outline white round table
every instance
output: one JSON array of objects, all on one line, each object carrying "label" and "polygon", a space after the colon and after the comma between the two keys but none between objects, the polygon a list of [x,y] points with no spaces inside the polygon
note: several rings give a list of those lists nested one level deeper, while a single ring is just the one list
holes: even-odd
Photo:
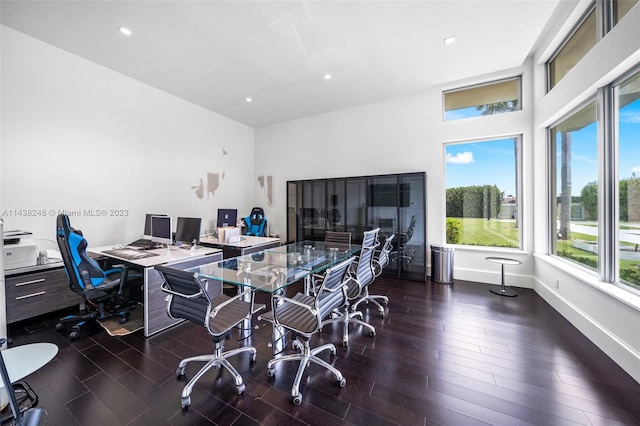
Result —
[{"label": "white round table", "polygon": [[[58,351],[58,347],[54,344],[50,343],[34,343],[14,347],[3,350],[2,354],[10,379],[12,383],[21,379],[33,373],[51,361],[56,355]],[[4,387],[1,382],[0,387]]]},{"label": "white round table", "polygon": [[[58,347],[54,344],[50,343],[33,343],[14,347],[2,350],[2,355],[11,383],[13,383],[33,373],[51,361],[56,355],[58,351]],[[0,409],[4,409],[8,403],[8,397],[2,380],[0,380]]]},{"label": "white round table", "polygon": [[503,257],[486,257],[485,259],[490,262],[497,263],[501,265],[501,286],[498,288],[490,288],[491,292],[498,295],[508,297],[515,297],[518,295],[516,292],[506,289],[505,283],[504,266],[507,265],[520,265],[522,262],[516,259],[509,258]]}]

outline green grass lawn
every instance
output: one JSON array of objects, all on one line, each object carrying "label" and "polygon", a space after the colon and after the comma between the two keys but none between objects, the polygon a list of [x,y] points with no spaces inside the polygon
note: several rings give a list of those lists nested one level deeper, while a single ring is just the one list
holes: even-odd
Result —
[{"label": "green grass lawn", "polygon": [[[516,226],[515,220],[472,218],[455,218],[461,222],[461,238],[459,244],[481,246],[519,248],[519,230]],[[573,247],[572,240],[579,240],[593,242],[598,241],[596,236],[571,232],[572,241],[558,240],[556,254],[581,264],[593,270],[597,270],[598,259],[596,254]],[[638,261],[626,260],[620,260],[620,273],[624,282],[640,290],[640,272],[638,268]]]},{"label": "green grass lawn", "polygon": [[515,220],[495,219],[488,220],[483,218],[455,218],[461,222],[461,237],[460,244],[469,245],[518,248],[519,246],[519,230],[517,229]]}]

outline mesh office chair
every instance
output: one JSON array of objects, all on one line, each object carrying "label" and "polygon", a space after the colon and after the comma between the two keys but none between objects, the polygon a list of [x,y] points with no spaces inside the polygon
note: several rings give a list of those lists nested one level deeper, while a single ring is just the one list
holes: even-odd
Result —
[{"label": "mesh office chair", "polygon": [[63,331],[68,325],[72,325],[72,330],[69,335],[71,340],[80,337],[81,327],[89,321],[100,320],[115,316],[120,317],[120,323],[126,323],[129,312],[125,308],[134,308],[138,303],[130,298],[130,291],[132,287],[142,284],[143,278],[141,274],[129,271],[129,268],[120,266],[111,268],[105,270],[98,262],[87,254],[87,248],[88,244],[81,231],[75,229],[71,226],[67,215],[61,214],[57,217],[56,237],[69,281],[70,289],[84,298],[86,312],[78,315],[71,315],[61,318],[56,326],[57,331]]},{"label": "mesh office chair", "polygon": [[[375,278],[381,275],[383,270],[390,262],[390,255],[393,248],[392,241],[395,237],[395,234],[392,234],[386,238],[380,250],[375,252],[372,262]],[[384,317],[384,308],[382,305],[387,305],[389,300],[387,296],[381,295],[373,295],[369,293],[369,284],[362,288],[362,295],[351,305],[351,309],[355,311],[360,303],[364,302],[367,303],[371,302],[376,305],[381,317]],[[381,300],[381,304],[376,299]]]},{"label": "mesh office chair", "polygon": [[359,311],[350,310],[350,303],[359,299],[363,293],[364,289],[375,279],[373,263],[373,259],[375,251],[378,246],[377,237],[380,228],[364,232],[362,247],[356,263],[348,270],[345,282],[347,293],[347,298],[346,303],[334,311],[336,315],[323,321],[322,327],[328,324],[337,323],[343,323],[343,346],[348,346],[348,334],[349,324],[353,323],[361,325],[369,330],[369,336],[375,336],[375,328],[362,320],[363,314]]},{"label": "mesh office chair", "polygon": [[[22,411],[18,400],[15,393],[14,386],[11,382],[4,359],[2,355],[2,351],[0,351],[0,376],[4,389],[7,396],[9,405],[12,415],[12,424],[18,426],[38,426],[47,424],[47,412],[44,408],[30,406],[26,410]],[[37,404],[37,396],[34,395],[28,397],[33,401],[32,405]],[[0,338],[0,346],[4,346],[6,339],[4,338]],[[3,424],[10,419],[2,417]],[[30,391],[30,387],[26,390]]]},{"label": "mesh office chair", "polygon": [[314,296],[298,293],[292,298],[274,294],[272,301],[273,309],[260,317],[294,332],[296,338],[292,344],[298,351],[298,353],[275,358],[268,362],[267,371],[270,378],[276,374],[274,366],[278,363],[288,361],[299,361],[299,365],[292,388],[291,394],[295,405],[299,405],[302,401],[302,394],[299,390],[301,380],[306,367],[312,362],[317,364],[329,370],[335,377],[339,386],[344,388],[346,381],[340,371],[316,355],[328,349],[334,356],[337,348],[331,343],[314,348],[310,348],[310,340],[313,334],[319,332],[322,325],[322,320],[330,315],[332,311],[346,304],[346,289],[343,284],[348,269],[354,260],[352,257],[326,270],[323,279]]},{"label": "mesh office chair", "polygon": [[181,408],[188,407],[191,403],[190,395],[195,384],[207,371],[213,367],[219,368],[224,367],[233,377],[238,395],[245,391],[245,385],[241,376],[228,360],[229,357],[245,352],[250,352],[251,362],[256,362],[256,349],[252,346],[236,348],[225,352],[223,342],[236,326],[250,317],[253,311],[253,295],[250,302],[246,302],[241,299],[252,292],[247,290],[233,297],[227,296],[223,294],[222,282],[218,280],[209,281],[202,278],[196,273],[191,273],[161,265],[155,267],[163,279],[161,290],[169,295],[167,305],[167,312],[170,317],[176,319],[185,319],[204,327],[212,337],[215,345],[213,353],[186,358],[181,361],[176,371],[178,377],[184,377],[187,364],[193,362],[205,362],[206,364],[194,375],[183,389],[181,397]]},{"label": "mesh office chair", "polygon": [[351,240],[352,234],[351,232],[343,232],[331,231],[327,230],[325,233],[324,243],[330,243],[338,245],[343,245],[347,246],[351,244]]},{"label": "mesh office chair", "polygon": [[245,235],[264,237],[266,235],[266,231],[267,219],[264,213],[263,208],[259,207],[254,207],[249,215],[243,219],[245,226]]}]

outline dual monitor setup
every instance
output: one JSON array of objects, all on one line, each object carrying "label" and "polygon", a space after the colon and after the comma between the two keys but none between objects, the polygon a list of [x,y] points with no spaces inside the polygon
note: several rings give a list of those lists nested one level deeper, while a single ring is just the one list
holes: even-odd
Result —
[{"label": "dual monitor setup", "polygon": [[[173,233],[173,219],[169,216],[162,214],[146,214],[143,238],[133,242],[130,246],[141,248],[149,248],[154,247],[158,244],[164,244],[168,246],[175,242],[177,246],[184,244],[188,247],[194,242],[197,244],[200,240],[202,219],[190,217],[177,217],[175,236]],[[237,209],[218,209],[217,222],[218,227],[235,226],[237,221]]]}]

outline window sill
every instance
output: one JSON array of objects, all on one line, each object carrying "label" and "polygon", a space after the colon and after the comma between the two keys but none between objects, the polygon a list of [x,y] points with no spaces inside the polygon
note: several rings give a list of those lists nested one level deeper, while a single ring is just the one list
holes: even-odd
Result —
[{"label": "window sill", "polygon": [[534,254],[535,258],[561,270],[566,273],[588,285],[598,290],[606,295],[619,301],[640,312],[640,296],[631,291],[625,289],[611,283],[600,281],[597,277],[582,269],[562,260],[550,255],[540,255]]}]

